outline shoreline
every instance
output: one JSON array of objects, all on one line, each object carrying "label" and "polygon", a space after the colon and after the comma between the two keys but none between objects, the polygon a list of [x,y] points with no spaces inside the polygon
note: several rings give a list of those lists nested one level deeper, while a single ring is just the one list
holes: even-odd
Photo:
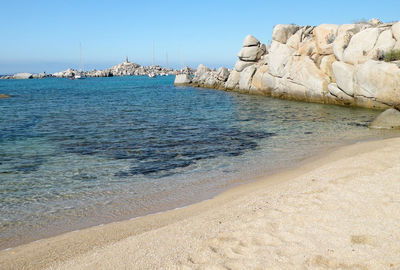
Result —
[{"label": "shoreline", "polygon": [[307,159],[294,168],[258,179],[254,182],[243,184],[233,187],[211,199],[180,208],[123,221],[116,222],[62,234],[57,236],[40,240],[10,249],[0,251],[0,265],[2,269],[24,268],[31,269],[42,269],[60,263],[64,263],[98,250],[121,242],[127,239],[153,232],[180,222],[185,222],[198,216],[222,208],[227,204],[234,202],[241,198],[248,196],[261,189],[272,190],[277,186],[288,185],[296,178],[322,166],[340,160],[354,156],[354,157],[377,150],[394,142],[400,143],[400,138],[392,138],[383,140],[362,142],[340,147],[336,150],[329,150],[329,154],[323,153]]},{"label": "shoreline", "polygon": [[195,199],[186,200],[179,203],[172,203],[167,206],[162,207],[160,206],[153,210],[144,211],[144,214],[130,216],[126,215],[116,218],[112,218],[95,223],[87,222],[83,222],[74,227],[54,228],[50,228],[47,234],[36,237],[21,238],[16,244],[0,248],[0,252],[13,249],[22,246],[59,236],[65,234],[116,223],[128,221],[153,215],[157,215],[166,212],[188,207],[205,201],[211,200],[232,189],[244,185],[251,184],[269,177],[283,173],[300,167],[323,156],[327,153],[333,152],[335,149],[355,144],[391,138],[394,136],[384,138],[378,138],[374,137],[361,140],[357,139],[348,140],[344,142],[336,142],[335,144],[324,147],[315,148],[303,158],[298,158],[291,160],[291,165],[283,165],[279,167],[270,168],[257,173],[243,175],[232,178],[226,183],[222,184],[213,190],[209,194],[201,193],[199,197]]}]

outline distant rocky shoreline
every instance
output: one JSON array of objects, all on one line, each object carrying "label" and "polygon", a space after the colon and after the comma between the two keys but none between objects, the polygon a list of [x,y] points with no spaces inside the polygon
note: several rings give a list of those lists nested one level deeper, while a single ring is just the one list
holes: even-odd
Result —
[{"label": "distant rocky shoreline", "polygon": [[367,22],[340,25],[330,24],[323,24],[318,26],[278,25],[273,29],[272,43],[266,46],[253,36],[249,35],[245,38],[236,63],[232,70],[221,68],[214,72],[203,65],[199,66],[193,78],[185,74],[176,76],[175,85],[186,85],[252,94],[259,94],[278,98],[299,100],[303,101],[381,109],[391,108],[400,109],[400,59],[386,59],[387,54],[400,55],[400,22],[383,23],[375,18]]},{"label": "distant rocky shoreline", "polygon": [[35,74],[27,73],[19,73],[12,75],[7,75],[0,77],[0,79],[39,79],[52,77],[61,78],[72,78],[77,76],[94,77],[102,77],[125,76],[146,76],[150,75],[161,76],[181,74],[194,75],[195,70],[189,67],[185,67],[180,70],[176,70],[169,68],[165,68],[158,65],[146,66],[142,66],[138,64],[127,61],[104,70],[80,71],[71,68],[64,71],[58,72],[52,74],[42,73]]}]

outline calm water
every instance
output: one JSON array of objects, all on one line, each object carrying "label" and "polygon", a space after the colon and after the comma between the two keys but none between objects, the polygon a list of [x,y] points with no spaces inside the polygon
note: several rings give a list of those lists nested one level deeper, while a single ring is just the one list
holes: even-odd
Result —
[{"label": "calm water", "polygon": [[63,232],[112,221],[120,220],[181,206],[208,198],[235,184],[253,179],[257,176],[270,173],[277,168],[287,168],[295,166],[300,160],[324,149],[357,141],[396,136],[396,132],[368,130],[367,125],[379,112],[368,110],[286,101],[211,90],[175,87],[172,76],[153,79],[144,77],[94,78],[78,81],[63,79],[21,80],[0,80],[0,93],[10,94],[13,98],[0,100],[0,249],[5,248]]}]

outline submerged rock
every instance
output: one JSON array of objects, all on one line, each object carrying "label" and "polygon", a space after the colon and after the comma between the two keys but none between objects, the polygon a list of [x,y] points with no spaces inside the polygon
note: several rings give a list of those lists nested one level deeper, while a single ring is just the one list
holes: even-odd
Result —
[{"label": "submerged rock", "polygon": [[371,128],[380,129],[400,129],[400,111],[399,111],[395,109],[388,109],[382,113],[371,123],[369,127]]}]

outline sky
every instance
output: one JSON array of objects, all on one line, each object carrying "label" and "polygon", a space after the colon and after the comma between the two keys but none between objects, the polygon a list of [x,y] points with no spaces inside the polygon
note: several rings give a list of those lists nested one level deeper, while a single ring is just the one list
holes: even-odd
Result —
[{"label": "sky", "polygon": [[384,22],[388,22],[400,20],[400,0],[326,1],[268,1],[254,0],[250,1],[226,0],[181,1],[175,0],[165,1],[135,1],[71,0],[67,1],[49,0],[26,0],[12,1],[0,0],[0,74],[10,74],[18,72],[56,72],[70,68],[79,68],[80,43],[82,46],[82,56],[85,70],[103,69],[122,62],[127,55],[130,61],[143,65],[151,65],[153,56],[153,42],[155,63],[166,67],[168,54],[168,67],[179,68],[183,65],[194,67],[201,63],[207,66],[217,68],[221,66],[232,67],[237,59],[236,55],[240,51],[243,39],[248,34],[252,34],[264,43],[270,42],[273,28],[276,24],[318,25],[324,23],[342,24],[355,22],[364,19],[377,18]]}]

